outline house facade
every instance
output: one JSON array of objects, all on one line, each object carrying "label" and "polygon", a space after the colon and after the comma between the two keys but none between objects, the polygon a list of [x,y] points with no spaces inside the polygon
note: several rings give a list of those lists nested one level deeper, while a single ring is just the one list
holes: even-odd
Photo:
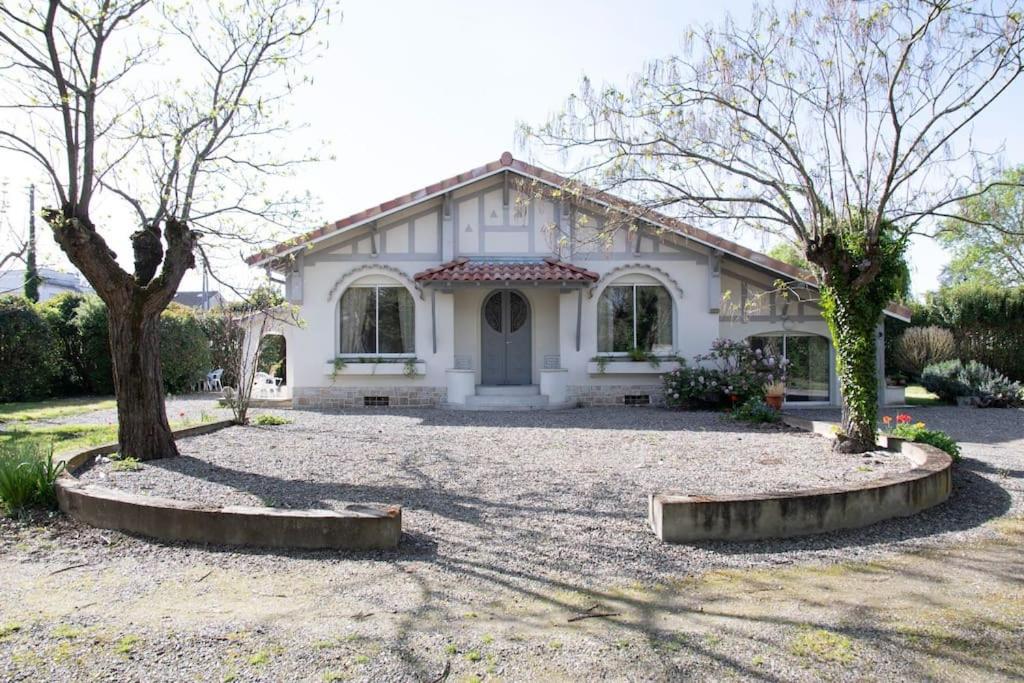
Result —
[{"label": "house facade", "polygon": [[[285,329],[288,351],[287,381],[295,406],[326,408],[369,406],[444,406],[468,408],[545,408],[583,405],[661,403],[661,374],[678,366],[676,360],[707,352],[715,338],[747,339],[756,346],[772,346],[790,360],[786,400],[792,404],[835,404],[838,400],[834,355],[811,278],[800,270],[686,224],[579,185],[506,155],[501,159],[349,217],[249,258],[248,263],[283,274],[287,300],[299,308],[303,326]],[[891,306],[887,314],[907,318],[905,310]]]}]

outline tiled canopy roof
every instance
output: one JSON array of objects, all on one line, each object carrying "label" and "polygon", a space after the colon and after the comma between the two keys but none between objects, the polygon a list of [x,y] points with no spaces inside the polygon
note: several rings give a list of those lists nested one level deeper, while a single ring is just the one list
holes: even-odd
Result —
[{"label": "tiled canopy roof", "polygon": [[547,258],[541,261],[504,261],[472,260],[462,257],[433,268],[428,269],[415,275],[414,279],[418,282],[559,282],[592,283],[600,279],[597,273],[551,258]]}]

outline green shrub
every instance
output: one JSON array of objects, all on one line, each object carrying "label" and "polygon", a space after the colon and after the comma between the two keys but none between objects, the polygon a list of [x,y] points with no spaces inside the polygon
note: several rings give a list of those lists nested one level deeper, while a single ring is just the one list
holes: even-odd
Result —
[{"label": "green shrub", "polygon": [[277,334],[265,336],[260,352],[260,356],[258,364],[258,370],[280,378],[285,380],[285,356],[286,352],[284,336]]},{"label": "green shrub", "polygon": [[950,329],[956,341],[957,357],[965,361],[976,360],[1017,381],[1024,380],[1024,355],[1019,351],[1024,345],[1024,288],[1003,288],[973,283],[966,283],[960,285],[945,287],[930,296],[924,306],[915,307],[913,321],[915,325],[937,325]]},{"label": "green shrub", "polygon": [[997,371],[976,361],[962,363],[959,359],[927,366],[921,374],[921,382],[924,387],[947,401],[954,401],[959,397],[977,397],[979,407],[1007,407],[1020,404],[1022,397],[1022,387]]},{"label": "green shrub", "polygon": [[937,326],[910,327],[897,339],[894,350],[896,367],[901,371],[912,377],[918,377],[927,366],[953,359],[956,354],[955,339],[950,331]]},{"label": "green shrub", "polygon": [[716,339],[709,353],[694,356],[694,368],[680,360],[680,368],[664,374],[663,381],[666,404],[671,407],[718,407],[746,402],[750,398],[764,399],[764,384],[785,380],[785,359],[774,355],[769,350],[753,349],[748,342],[725,339]]},{"label": "green shrub", "polygon": [[181,305],[172,303],[161,315],[160,326],[161,366],[165,389],[172,393],[180,393],[188,391],[191,387],[202,380],[211,369],[211,355],[209,341],[204,332],[195,310]]},{"label": "green shrub", "polygon": [[289,424],[293,421],[292,420],[272,414],[260,414],[254,418],[253,423],[259,426],[275,426]]},{"label": "green shrub", "polygon": [[954,460],[961,460],[961,450],[959,444],[947,434],[939,430],[933,430],[927,429],[925,423],[921,422],[913,423],[907,422],[902,424],[898,424],[889,432],[891,436],[919,443],[926,443],[947,452]]},{"label": "green shrub", "polygon": [[737,420],[754,424],[769,423],[775,423],[779,422],[781,418],[779,412],[767,404],[760,398],[751,397],[738,406],[732,411],[731,416]]},{"label": "green shrub", "polygon": [[122,456],[124,457],[112,458],[112,470],[120,472],[132,472],[139,471],[142,467],[138,459],[130,456]]},{"label": "green shrub", "polygon": [[[173,303],[161,315],[160,326],[161,366],[165,390],[171,393],[181,393],[189,390],[191,386],[203,379],[212,368],[210,342],[198,315],[193,309]],[[109,339],[108,316],[105,304],[97,296],[90,296],[81,301],[75,317],[75,324],[82,348],[84,374],[91,393],[104,394],[114,393],[113,370]]]},{"label": "green shrub", "polygon": [[[243,336],[241,328],[237,325],[231,323],[231,313],[228,309],[218,308],[202,314],[199,319],[200,323],[209,342],[210,358],[210,371],[219,368],[224,370],[221,381],[223,387],[237,387],[236,365]],[[261,365],[264,360],[261,355]]]},{"label": "green shrub", "polygon": [[63,292],[40,304],[39,311],[49,327],[55,347],[56,354],[52,387],[52,394],[58,396],[70,396],[86,393],[95,393],[86,376],[86,363],[82,337],[76,324],[78,309],[87,297],[76,292]]},{"label": "green shrub", "polygon": [[29,507],[55,508],[57,503],[54,483],[63,470],[64,462],[54,464],[52,444],[45,445],[32,441],[12,441],[0,444],[0,502],[8,513],[19,511]]},{"label": "green shrub", "polygon": [[78,306],[74,321],[82,349],[82,368],[83,378],[91,393],[106,395],[114,393],[112,362],[110,350],[108,319],[106,306],[98,296],[87,296]]},{"label": "green shrub", "polygon": [[950,360],[930,365],[924,368],[921,374],[920,379],[922,386],[929,391],[937,395],[943,400],[949,402],[954,402],[957,397],[964,395],[965,387],[960,383],[959,378],[963,365],[960,360]]},{"label": "green shrub", "polygon": [[50,392],[51,383],[56,363],[56,353],[48,326],[35,305],[24,297],[0,296],[0,402],[35,400],[47,397]]}]

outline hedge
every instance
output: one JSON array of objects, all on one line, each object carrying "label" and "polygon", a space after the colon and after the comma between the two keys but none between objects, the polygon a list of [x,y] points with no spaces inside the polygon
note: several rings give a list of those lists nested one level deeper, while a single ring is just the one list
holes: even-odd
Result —
[{"label": "hedge", "polygon": [[978,361],[1017,381],[1024,381],[1024,288],[1002,288],[973,284],[965,284],[946,288],[930,295],[925,305],[915,307],[913,325],[936,325],[950,329],[956,341],[958,358],[965,362],[972,360]]},{"label": "hedge", "polygon": [[[49,397],[82,394],[114,394],[106,305],[97,297],[65,293],[37,306],[23,297],[0,296],[0,386],[0,402],[44,399]],[[166,391],[173,393],[187,391],[212,369],[211,342],[204,332],[197,311],[172,303],[161,317],[160,325],[162,369]]]},{"label": "hedge", "polygon": [[32,302],[20,296],[0,296],[0,401],[21,401],[42,399],[50,395],[52,379],[58,354],[46,321]]}]

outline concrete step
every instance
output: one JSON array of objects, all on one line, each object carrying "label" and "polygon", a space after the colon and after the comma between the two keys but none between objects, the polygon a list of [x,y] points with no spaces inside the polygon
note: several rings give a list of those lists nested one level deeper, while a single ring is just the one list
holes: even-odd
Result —
[{"label": "concrete step", "polygon": [[476,394],[479,396],[540,396],[540,390],[538,385],[518,385],[496,386],[476,385]]},{"label": "concrete step", "polygon": [[520,410],[541,409],[547,407],[549,401],[547,396],[535,395],[486,395],[467,396],[466,407],[470,409]]}]

